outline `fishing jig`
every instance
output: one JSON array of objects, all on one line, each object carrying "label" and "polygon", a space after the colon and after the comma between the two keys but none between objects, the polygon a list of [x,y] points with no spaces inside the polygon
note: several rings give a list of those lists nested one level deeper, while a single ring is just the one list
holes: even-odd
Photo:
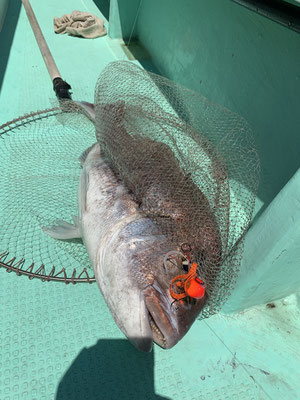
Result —
[{"label": "fishing jig", "polygon": [[[172,281],[170,287],[170,293],[173,298],[177,300],[181,300],[187,297],[190,297],[196,299],[200,299],[204,297],[205,293],[205,288],[204,283],[197,275],[197,263],[192,263],[192,264],[188,273],[176,276]],[[175,288],[181,293],[176,293]]]}]

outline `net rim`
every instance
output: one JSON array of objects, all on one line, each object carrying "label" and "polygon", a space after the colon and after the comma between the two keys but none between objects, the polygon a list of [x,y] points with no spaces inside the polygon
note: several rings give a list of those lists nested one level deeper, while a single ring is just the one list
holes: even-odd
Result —
[{"label": "net rim", "polygon": [[[7,261],[4,260],[9,256],[9,251],[6,250],[0,254],[0,268],[4,268],[9,273],[13,271],[18,276],[27,276],[29,280],[38,279],[44,282],[54,281],[57,282],[63,282],[66,284],[72,283],[74,285],[78,283],[86,283],[93,284],[96,280],[94,276],[90,277],[86,267],[82,269],[82,270],[76,278],[76,270],[74,268],[71,276],[67,275],[65,268],[61,268],[56,274],[54,265],[49,273],[47,273],[43,264],[38,267],[36,267],[33,261],[30,266],[25,269],[24,264],[24,259],[16,260],[16,256]],[[0,139],[4,139],[4,134],[15,133],[14,131],[33,122],[46,118],[52,117],[63,113],[65,111],[60,107],[54,107],[27,113],[22,116],[6,122],[0,126]],[[85,278],[80,276],[85,275]]]}]

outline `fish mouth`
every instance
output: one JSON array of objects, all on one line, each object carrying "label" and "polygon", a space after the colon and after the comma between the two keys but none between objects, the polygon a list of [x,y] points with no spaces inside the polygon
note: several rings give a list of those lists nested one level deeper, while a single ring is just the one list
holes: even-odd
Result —
[{"label": "fish mouth", "polygon": [[176,322],[174,318],[172,318],[171,302],[169,300],[167,296],[163,291],[158,285],[154,284],[154,285],[148,287],[144,292],[144,296],[146,308],[148,312],[148,319],[150,327],[152,331],[153,341],[161,347],[165,349],[168,349],[174,346],[179,340],[179,336]]}]

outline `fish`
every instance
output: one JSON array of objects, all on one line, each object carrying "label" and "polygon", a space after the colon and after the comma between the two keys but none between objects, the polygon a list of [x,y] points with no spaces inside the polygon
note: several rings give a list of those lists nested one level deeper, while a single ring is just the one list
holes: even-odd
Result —
[{"label": "fish", "polygon": [[[218,223],[205,195],[193,181],[190,171],[186,171],[179,162],[172,150],[166,143],[154,140],[146,135],[134,134],[128,134],[127,129],[134,133],[136,126],[135,117],[136,110],[127,109],[125,102],[121,100],[110,104],[94,104],[82,101],[77,103],[81,108],[83,112],[96,126],[96,136],[98,140],[106,149],[113,161],[110,165],[119,175],[125,185],[134,195],[134,199],[145,214],[160,224],[161,229],[172,230],[177,237],[177,242],[184,243],[188,242],[192,248],[194,257],[206,265],[206,269],[214,269],[213,274],[217,275],[220,271],[220,267],[222,260],[222,241]],[[226,174],[221,185],[213,189],[214,195],[219,196],[218,190],[226,188]],[[226,167],[220,163],[219,159],[211,163],[215,169],[225,171]],[[202,136],[201,141],[202,146],[212,151],[212,145]],[[176,145],[176,141],[168,135],[169,139]],[[130,117],[133,111],[133,125]],[[96,109],[98,117],[98,125],[96,121]],[[101,132],[97,134],[97,124]],[[223,209],[224,214],[229,211]],[[104,132],[101,127],[105,125]],[[108,137],[102,137],[103,133]],[[111,132],[108,136],[107,131]]]},{"label": "fish", "polygon": [[180,253],[180,246],[171,234],[163,230],[157,220],[148,216],[143,207],[111,166],[99,144],[99,142],[84,151],[80,157],[82,168],[79,181],[78,194],[78,217],[73,217],[73,224],[58,220],[54,226],[43,227],[44,232],[53,238],[61,240],[81,238],[87,250],[99,288],[118,327],[138,350],[148,352],[152,350],[154,342],[164,349],[170,349],[184,337],[207,302],[207,293],[201,298],[188,301],[177,301],[171,296],[170,285],[174,278],[184,273],[180,260],[170,262],[166,255]]}]

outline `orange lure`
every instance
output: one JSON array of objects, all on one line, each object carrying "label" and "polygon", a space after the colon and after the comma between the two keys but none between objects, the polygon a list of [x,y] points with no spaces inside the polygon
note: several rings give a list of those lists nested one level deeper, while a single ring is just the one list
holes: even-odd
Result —
[{"label": "orange lure", "polygon": [[[192,263],[191,267],[188,273],[186,274],[176,276],[172,281],[170,287],[170,293],[173,298],[177,300],[180,300],[186,297],[190,297],[196,299],[200,299],[204,297],[205,293],[205,289],[204,282],[198,278],[197,273],[197,263]],[[173,289],[174,284],[180,291],[181,289],[181,293],[176,293]]]}]

